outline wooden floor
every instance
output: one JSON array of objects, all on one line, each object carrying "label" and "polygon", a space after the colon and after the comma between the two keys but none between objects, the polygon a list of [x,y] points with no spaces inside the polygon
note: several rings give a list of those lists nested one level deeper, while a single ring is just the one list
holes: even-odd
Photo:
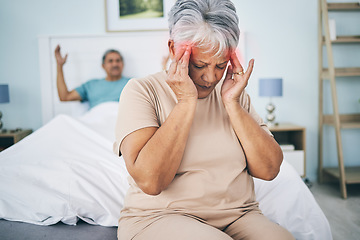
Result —
[{"label": "wooden floor", "polygon": [[340,193],[340,188],[338,184],[324,184],[312,183],[310,189],[314,196],[327,218],[329,222],[332,232],[334,240],[360,240],[360,184],[347,185],[348,191],[348,199],[342,199]]}]

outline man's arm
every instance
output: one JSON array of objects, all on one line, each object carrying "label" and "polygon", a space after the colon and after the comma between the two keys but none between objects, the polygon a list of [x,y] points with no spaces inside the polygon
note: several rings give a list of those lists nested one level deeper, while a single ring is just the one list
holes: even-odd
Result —
[{"label": "man's arm", "polygon": [[83,99],[81,97],[76,90],[68,91],[64,78],[63,67],[64,63],[65,64],[67,57],[67,53],[64,58],[61,56],[60,51],[60,46],[58,45],[55,50],[55,56],[57,64],[57,88],[60,101],[74,101],[78,100],[79,101]]}]

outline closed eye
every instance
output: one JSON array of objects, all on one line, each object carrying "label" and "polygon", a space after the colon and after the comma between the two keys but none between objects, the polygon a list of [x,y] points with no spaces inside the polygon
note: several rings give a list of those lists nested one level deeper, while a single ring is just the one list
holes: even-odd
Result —
[{"label": "closed eye", "polygon": [[193,64],[194,67],[198,69],[201,69],[205,67],[206,66],[201,66]]},{"label": "closed eye", "polygon": [[217,66],[219,65],[215,66],[219,69],[223,70],[226,66],[227,65],[221,66]]}]

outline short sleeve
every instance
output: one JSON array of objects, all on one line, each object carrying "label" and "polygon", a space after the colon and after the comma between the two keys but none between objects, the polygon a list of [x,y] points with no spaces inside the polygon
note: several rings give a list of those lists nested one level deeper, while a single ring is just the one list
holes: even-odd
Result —
[{"label": "short sleeve", "polygon": [[77,91],[81,98],[81,101],[88,101],[88,97],[86,89],[86,83],[83,83],[83,84],[76,88],[74,89]]},{"label": "short sleeve", "polygon": [[263,120],[258,114],[253,106],[251,102],[250,96],[244,91],[240,97],[240,103],[244,109],[246,109],[248,112],[255,120],[259,125],[261,127],[270,135],[273,136],[267,125]]},{"label": "short sleeve", "polygon": [[127,83],[121,94],[119,102],[118,115],[115,128],[115,134],[116,140],[114,143],[113,148],[114,154],[121,155],[119,148],[124,138],[131,133],[137,130],[148,127],[159,127],[159,122],[157,117],[154,99],[155,93],[150,83],[142,79],[133,79]]}]

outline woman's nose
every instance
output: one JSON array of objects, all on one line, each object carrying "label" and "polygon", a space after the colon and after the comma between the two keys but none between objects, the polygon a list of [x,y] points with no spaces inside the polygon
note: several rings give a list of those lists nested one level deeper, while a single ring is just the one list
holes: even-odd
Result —
[{"label": "woman's nose", "polygon": [[202,80],[203,80],[205,84],[203,84],[207,87],[211,86],[215,81],[216,83],[216,77],[214,73],[207,73],[202,76]]}]

